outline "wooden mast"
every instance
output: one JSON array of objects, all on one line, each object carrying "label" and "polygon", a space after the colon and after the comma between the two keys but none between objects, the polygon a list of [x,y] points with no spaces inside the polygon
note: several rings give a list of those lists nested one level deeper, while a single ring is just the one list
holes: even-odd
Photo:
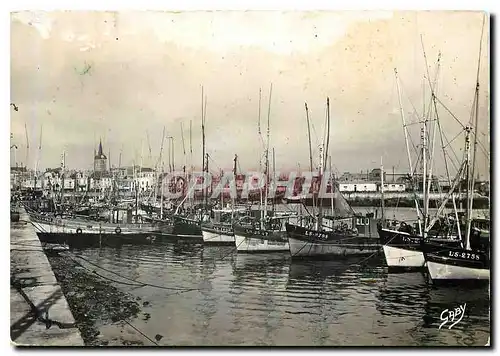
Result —
[{"label": "wooden mast", "polygon": [[[400,89],[398,73],[396,68],[394,68],[396,83],[398,94],[398,98],[401,117],[402,121],[402,125],[404,133],[409,169],[410,178],[413,186],[415,180],[413,172],[413,166],[410,151],[408,136],[408,131],[401,99],[401,93]],[[419,229],[420,234],[424,233],[423,232],[421,217],[419,205],[417,197],[414,190],[414,199],[416,210]]]},{"label": "wooden mast", "polygon": [[380,190],[381,192],[381,221],[383,222],[385,218],[385,213],[384,215],[385,209],[384,189],[384,173],[383,160],[383,156],[381,156],[380,176],[381,186]]},{"label": "wooden mast", "polygon": [[269,152],[270,130],[270,111],[271,107],[272,89],[272,82],[270,85],[270,91],[268,104],[267,127],[266,147],[265,156],[265,191],[264,189],[265,196],[264,205],[265,203],[264,214],[264,219],[267,219],[268,192],[269,174]]},{"label": "wooden mast", "polygon": [[[328,153],[329,148],[330,130],[330,114],[329,97],[327,97],[327,121],[326,140],[326,144],[323,155],[323,161],[321,164],[322,167],[326,167],[327,165]],[[322,231],[322,202],[319,202],[318,207],[318,229]],[[322,176],[323,172],[321,167],[320,170],[319,179],[320,183],[322,180]]]},{"label": "wooden mast", "polygon": [[[237,195],[236,185],[237,169],[237,161],[238,157],[236,153],[235,155],[234,160],[233,173],[234,177],[235,191]],[[231,222],[233,221],[235,205],[235,202],[236,196],[232,196],[232,201],[231,218]],[[229,186],[230,190],[232,193],[231,186]],[[232,195],[231,192],[230,194]]]},{"label": "wooden mast", "polygon": [[[260,228],[264,230],[264,220],[263,199],[263,192],[261,188],[259,190],[259,199],[260,206],[259,204],[260,220]],[[262,90],[263,89],[259,88],[259,96],[258,117],[258,130],[259,138],[262,142],[261,125],[260,121],[261,117],[261,94]],[[263,171],[262,170],[262,156],[259,155],[259,172]]]},{"label": "wooden mast", "polygon": [[[307,103],[305,103],[305,107],[307,124],[308,134],[309,151],[310,171],[312,175],[313,169],[313,165],[312,148],[311,135],[310,124],[309,113]],[[314,215],[315,207],[315,203],[314,194],[313,196],[312,202],[313,206],[313,213]]]},{"label": "wooden mast", "polygon": [[467,214],[466,249],[470,249],[470,235],[474,194],[475,176],[475,163],[477,154],[478,134],[479,104],[479,86],[480,88],[479,80],[480,68],[482,49],[482,40],[485,22],[485,17],[483,13],[483,18],[481,34],[479,48],[478,63],[476,79],[475,100],[475,121],[472,130],[474,130],[474,146],[472,168],[470,180],[471,180],[470,185],[467,192],[468,196],[467,206]]}]

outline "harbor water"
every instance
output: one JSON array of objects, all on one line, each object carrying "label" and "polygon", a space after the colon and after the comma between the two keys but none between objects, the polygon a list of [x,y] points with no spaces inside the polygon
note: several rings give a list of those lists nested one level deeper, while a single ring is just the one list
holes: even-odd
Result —
[{"label": "harbor water", "polygon": [[[83,257],[83,264],[97,271],[121,291],[129,294],[142,305],[140,311],[130,322],[135,330],[126,325],[129,334],[143,340],[144,345],[152,345],[136,329],[153,340],[159,345],[214,346],[296,346],[484,346],[490,334],[489,287],[432,286],[421,272],[389,274],[381,256],[375,256],[361,266],[359,259],[323,260],[291,260],[289,253],[265,254],[237,254],[234,247],[212,247],[199,244],[166,243],[159,245],[73,250],[71,254]],[[124,326],[118,322],[100,325],[100,337],[112,341],[123,335]],[[449,313],[461,308],[465,310],[452,321]],[[147,284],[138,287],[132,280]],[[399,210],[397,218],[406,215]],[[408,216],[413,209],[406,209]]]}]

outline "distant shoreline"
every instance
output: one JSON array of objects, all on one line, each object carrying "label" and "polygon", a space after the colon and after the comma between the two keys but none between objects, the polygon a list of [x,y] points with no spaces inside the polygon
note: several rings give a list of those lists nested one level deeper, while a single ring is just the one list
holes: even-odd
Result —
[{"label": "distant shoreline", "polygon": [[[351,192],[341,194],[349,204],[354,207],[358,207],[381,206],[382,200],[382,196],[380,192]],[[407,192],[390,192],[384,194],[384,205],[387,207],[415,207],[415,194]],[[311,195],[301,198],[299,196],[285,197],[285,193],[279,193],[268,200],[278,204],[282,203],[287,204],[295,204],[302,203],[308,206],[313,206],[313,200]],[[474,193],[473,209],[488,209],[490,206],[489,197],[476,193]],[[431,208],[437,208],[448,193],[431,193],[429,197],[429,203]],[[239,191],[236,203],[258,203],[260,200],[260,194],[253,192],[249,192],[248,198],[242,199]],[[466,206],[466,193],[455,194],[455,200],[457,207]],[[330,207],[332,203],[331,198],[322,198],[318,200],[323,207]],[[195,192],[194,202],[203,202],[202,192]],[[75,195],[79,197],[84,195],[84,193],[65,192],[65,197],[69,198]],[[128,194],[120,195],[121,198],[135,199],[134,194]],[[423,206],[423,198],[422,194],[416,194],[419,204]],[[224,202],[227,203],[231,201],[229,194],[224,194]],[[445,206],[452,209],[453,205],[451,198]],[[86,195],[90,197],[100,195],[97,193],[87,193]],[[207,199],[210,201],[220,201],[220,197],[216,199]],[[176,201],[182,200],[182,198],[177,198]],[[314,205],[318,204],[315,201]]]}]

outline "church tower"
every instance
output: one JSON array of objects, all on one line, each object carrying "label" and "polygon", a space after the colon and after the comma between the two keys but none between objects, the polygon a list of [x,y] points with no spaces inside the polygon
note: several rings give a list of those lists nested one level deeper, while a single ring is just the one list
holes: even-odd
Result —
[{"label": "church tower", "polygon": [[94,171],[97,172],[104,172],[106,171],[107,163],[107,158],[103,153],[102,144],[101,140],[100,140],[97,154],[95,154],[94,161]]}]

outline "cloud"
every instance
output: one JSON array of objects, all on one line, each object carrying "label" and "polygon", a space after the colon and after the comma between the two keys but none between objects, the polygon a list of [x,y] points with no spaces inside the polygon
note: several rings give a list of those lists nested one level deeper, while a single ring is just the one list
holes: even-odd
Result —
[{"label": "cloud", "polygon": [[[175,137],[176,162],[184,161],[180,128],[183,122],[185,145],[189,146],[189,123],[192,122],[192,144],[195,166],[201,164],[201,84],[207,96],[207,150],[220,168],[231,168],[234,154],[238,154],[242,169],[257,167],[263,149],[258,138],[259,88],[262,88],[261,117],[262,132],[266,128],[270,82],[273,86],[270,114],[271,147],[275,147],[277,167],[294,168],[299,161],[304,167],[309,161],[304,101],[308,103],[313,130],[314,159],[324,130],[326,96],[330,97],[332,162],[342,170],[368,169],[383,155],[388,167],[406,159],[394,70],[398,67],[404,111],[422,113],[425,69],[420,42],[423,35],[430,71],[434,72],[438,51],[442,53],[438,92],[443,103],[465,123],[469,117],[475,83],[478,41],[482,14],[470,12],[430,12],[366,13],[290,12],[286,13],[246,12],[181,13],[125,12],[55,12],[37,16],[47,29],[28,24],[34,15],[20,12],[11,18],[11,101],[19,105],[19,112],[11,112],[12,131],[18,144],[24,142],[24,123],[27,123],[31,143],[29,157],[36,157],[39,132],[43,124],[42,167],[57,166],[61,151],[66,148],[69,167],[92,168],[92,151],[101,136],[106,150],[111,150],[111,163],[117,165],[120,149],[123,164],[140,161],[142,140],[143,161],[152,163],[159,154],[162,128]],[[459,131],[456,121],[441,107],[442,123],[451,140]],[[489,59],[484,51],[480,82],[487,83],[489,76]],[[488,132],[487,102],[481,99],[482,131]],[[149,134],[153,159],[149,159],[146,130]],[[481,98],[488,96],[489,89],[485,84],[481,90]],[[17,157],[25,157],[21,146]],[[429,92],[426,88],[426,104],[428,108]],[[457,140],[454,144],[456,149],[463,144]]]}]

